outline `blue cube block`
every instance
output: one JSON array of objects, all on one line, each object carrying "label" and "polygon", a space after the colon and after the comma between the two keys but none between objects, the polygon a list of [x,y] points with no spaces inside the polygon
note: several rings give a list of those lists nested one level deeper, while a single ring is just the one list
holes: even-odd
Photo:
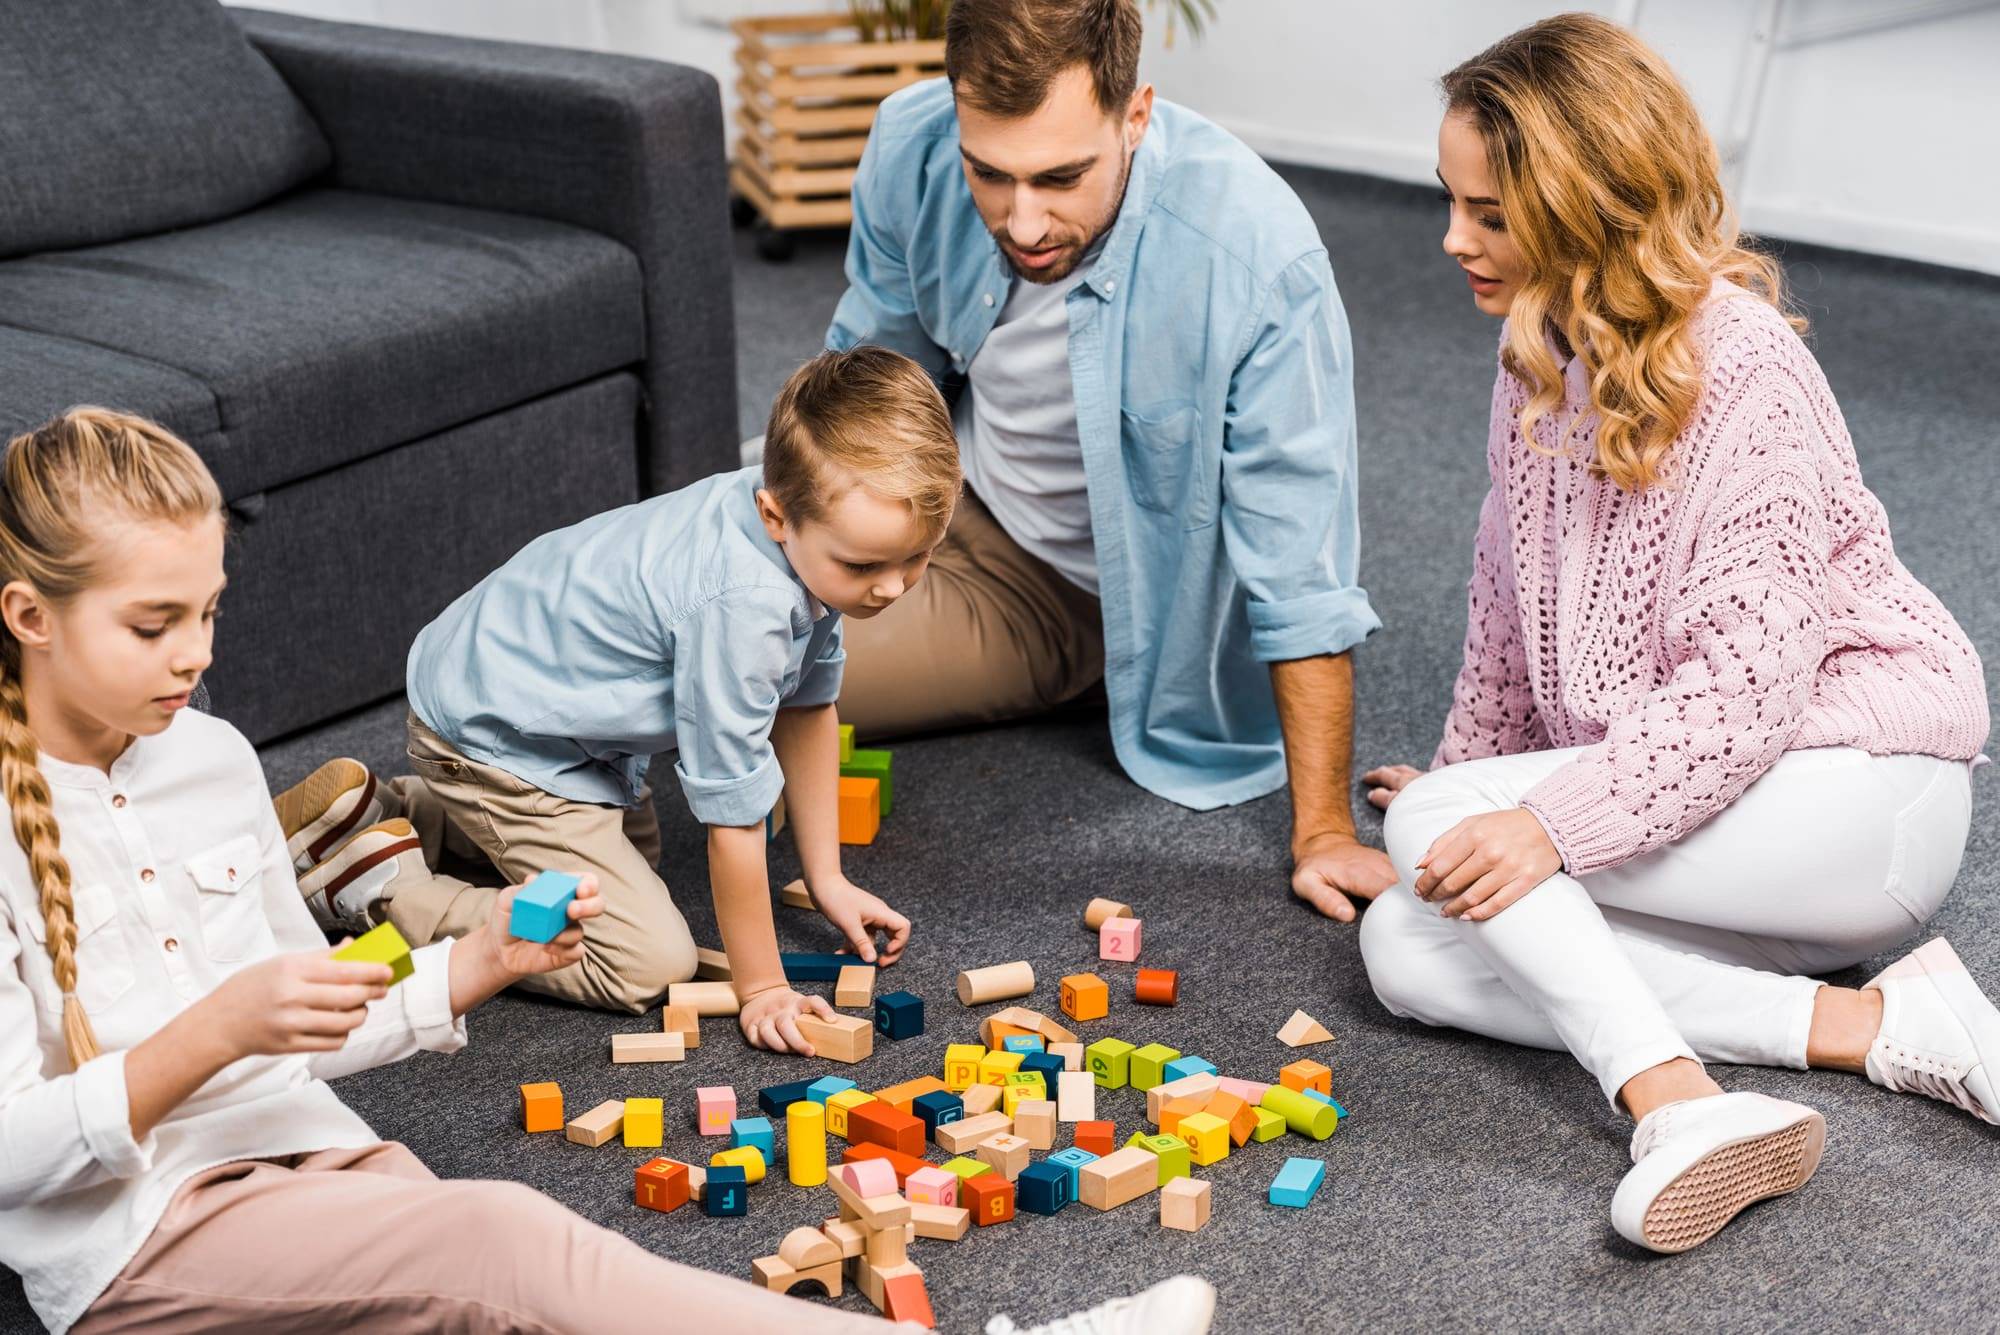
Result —
[{"label": "blue cube block", "polygon": [[893,1040],[905,1039],[921,1035],[925,1028],[923,1000],[919,997],[904,990],[877,997],[875,1004],[875,1027],[877,1032]]},{"label": "blue cube block", "polygon": [[1049,1154],[1041,1163],[1061,1168],[1070,1179],[1070,1195],[1074,1200],[1079,1194],[1079,1171],[1081,1167],[1096,1160],[1099,1156],[1089,1151],[1073,1146]]},{"label": "blue cube block", "polygon": [[1343,1121],[1347,1119],[1350,1115],[1347,1109],[1337,1100],[1329,1098],[1329,1102],[1335,1109],[1339,1118]]},{"label": "blue cube block", "polygon": [[859,962],[856,956],[828,953],[783,953],[781,963],[787,980],[791,982],[836,982],[841,968]]},{"label": "blue cube block", "polygon": [[730,1127],[731,1147],[752,1146],[758,1150],[768,1168],[775,1163],[775,1142],[774,1129],[768,1118],[758,1117],[733,1120]]},{"label": "blue cube block", "polygon": [[1019,1069],[1020,1073],[1039,1073],[1043,1075],[1045,1086],[1052,1089],[1058,1084],[1057,1077],[1066,1067],[1063,1058],[1044,1052],[1031,1052],[1025,1056]]},{"label": "blue cube block", "polygon": [[945,1091],[932,1091],[914,1098],[911,1111],[924,1123],[926,1139],[933,1138],[938,1127],[961,1120],[964,1115],[964,1105],[961,1096]]},{"label": "blue cube block", "polygon": [[1272,1204],[1304,1209],[1309,1204],[1324,1178],[1326,1165],[1320,1160],[1289,1156],[1269,1189],[1268,1198]]},{"label": "blue cube block", "polygon": [[1312,1088],[1306,1088],[1296,1091],[1306,1097],[1333,1107],[1334,1101],[1330,1096]]},{"label": "blue cube block", "polygon": [[1003,1041],[1003,1050],[1012,1053],[1028,1054],[1046,1051],[1046,1042],[1040,1035],[1009,1035]]},{"label": "blue cube block", "polygon": [[759,1108],[767,1117],[781,1118],[793,1103],[807,1101],[812,1081],[797,1081],[764,1088],[759,1092],[757,1100]]},{"label": "blue cube block", "polygon": [[807,1086],[807,1097],[812,1101],[823,1105],[833,1095],[856,1087],[854,1081],[835,1076],[828,1076],[812,1082]]},{"label": "blue cube block", "polygon": [[510,933],[517,938],[545,943],[551,941],[569,926],[568,910],[580,883],[578,875],[546,870],[541,872],[518,891],[513,901],[509,924]]},{"label": "blue cube block", "polygon": [[1022,1170],[1016,1182],[1016,1202],[1018,1208],[1045,1215],[1054,1215],[1076,1198],[1073,1170],[1045,1161],[1032,1163]]},{"label": "blue cube block", "polygon": [[738,1164],[708,1167],[704,1204],[705,1213],[712,1217],[747,1216],[748,1187],[746,1170]]},{"label": "blue cube block", "polygon": [[1211,1063],[1197,1056],[1184,1056],[1167,1063],[1162,1067],[1162,1082],[1168,1082],[1195,1074],[1218,1074],[1217,1068]]}]

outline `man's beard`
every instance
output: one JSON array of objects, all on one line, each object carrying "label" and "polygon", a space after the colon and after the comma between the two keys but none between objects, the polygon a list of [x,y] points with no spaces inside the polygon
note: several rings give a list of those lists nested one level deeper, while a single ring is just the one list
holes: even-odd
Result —
[{"label": "man's beard", "polygon": [[992,234],[1008,267],[1017,277],[1039,285],[1047,285],[1059,282],[1073,273],[1093,246],[1116,225],[1128,185],[1132,155],[1127,153],[1121,167],[1121,175],[1113,204],[1107,215],[1101,219],[1083,243],[1070,245],[1068,254],[1054,265],[1040,269],[1025,268],[1015,263],[1003,232],[995,229]]}]

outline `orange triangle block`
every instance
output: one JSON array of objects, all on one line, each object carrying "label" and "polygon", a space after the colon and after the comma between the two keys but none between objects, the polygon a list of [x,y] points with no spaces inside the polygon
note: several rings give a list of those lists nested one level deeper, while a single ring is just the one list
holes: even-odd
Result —
[{"label": "orange triangle block", "polygon": [[1331,1040],[1333,1036],[1324,1026],[1301,1010],[1295,1010],[1276,1036],[1288,1046],[1297,1047]]},{"label": "orange triangle block", "polygon": [[928,1329],[935,1329],[936,1324],[932,1308],[921,1273],[915,1271],[891,1277],[884,1281],[883,1306],[884,1315],[892,1322],[914,1322]]}]

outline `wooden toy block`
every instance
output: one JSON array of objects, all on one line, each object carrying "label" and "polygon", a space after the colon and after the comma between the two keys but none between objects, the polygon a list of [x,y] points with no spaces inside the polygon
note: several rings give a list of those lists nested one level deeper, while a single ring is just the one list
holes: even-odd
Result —
[{"label": "wooden toy block", "polygon": [[1094,1120],[1096,1079],[1088,1072],[1067,1070],[1058,1075],[1057,1094],[1058,1121],[1067,1122],[1082,1122]]},{"label": "wooden toy block", "polygon": [[1059,982],[1059,1005],[1065,1015],[1080,1022],[1104,1018],[1108,1013],[1108,986],[1102,978],[1092,973],[1081,973],[1064,976]]},{"label": "wooden toy block", "polygon": [[1198,1095],[1186,1096],[1168,1101],[1162,1108],[1158,1126],[1160,1132],[1169,1135],[1178,1135],[1181,1122],[1186,1118],[1204,1111],[1216,1091],[1211,1091]]},{"label": "wooden toy block", "polygon": [[845,764],[850,763],[855,747],[855,731],[853,725],[844,724],[838,725],[839,755],[838,763]]},{"label": "wooden toy block", "polygon": [[1016,1134],[999,1133],[981,1142],[974,1150],[974,1155],[993,1166],[995,1170],[1012,1182],[1028,1164],[1030,1146],[1026,1139]]},{"label": "wooden toy block", "polygon": [[1081,1148],[1071,1147],[1050,1153],[1041,1163],[1063,1169],[1070,1179],[1070,1198],[1074,1201],[1078,1196],[1077,1174],[1082,1166],[1096,1160],[1099,1156]]},{"label": "wooden toy block", "polygon": [[1004,1050],[1003,1044],[1008,1037],[1036,1034],[1040,1031],[988,1018],[982,1024],[980,1032],[981,1040],[989,1050]]},{"label": "wooden toy block", "polygon": [[657,1098],[627,1098],[624,1103],[622,1126],[622,1143],[628,1147],[660,1147],[664,1137],[664,1100]]},{"label": "wooden toy block", "polygon": [[780,955],[782,967],[788,982],[835,982],[841,971],[853,961],[852,956],[829,953],[811,953],[787,952]]},{"label": "wooden toy block", "polygon": [[1251,1081],[1233,1077],[1218,1077],[1218,1086],[1221,1091],[1231,1093],[1253,1106],[1260,1103],[1264,1092],[1269,1086],[1266,1082]]},{"label": "wooden toy block", "polygon": [[1129,918],[1133,916],[1132,909],[1129,905],[1105,898],[1094,898],[1087,904],[1084,914],[1084,922],[1088,931],[1098,932],[1105,922],[1115,918]]},{"label": "wooden toy block", "polygon": [[940,1166],[942,1170],[953,1174],[963,1180],[984,1173],[992,1172],[992,1165],[968,1156],[961,1156],[950,1160]]},{"label": "wooden toy block", "polygon": [[1124,1088],[1128,1083],[1130,1055],[1136,1050],[1133,1044],[1114,1038],[1104,1038],[1088,1046],[1085,1054],[1088,1067],[1099,1086],[1108,1089]]},{"label": "wooden toy block", "polygon": [[786,1110],[788,1178],[796,1186],[817,1186],[825,1182],[827,1174],[827,1152],[826,1133],[827,1107],[807,1099],[793,1101]]},{"label": "wooden toy block", "polygon": [[1187,1143],[1178,1136],[1170,1134],[1149,1135],[1143,1132],[1134,1134],[1126,1143],[1127,1148],[1136,1148],[1151,1154],[1156,1162],[1158,1183],[1162,1185],[1176,1178],[1187,1176],[1191,1170],[1191,1152]]},{"label": "wooden toy block", "polygon": [[856,1196],[863,1200],[894,1194],[897,1190],[896,1176],[892,1165],[880,1158],[866,1158],[844,1164],[833,1170],[830,1181],[843,1185]]},{"label": "wooden toy block", "polygon": [[1012,1122],[1002,1113],[990,1112],[976,1116],[969,1116],[939,1127],[936,1132],[935,1139],[940,1148],[953,1155],[958,1155],[972,1149],[990,1136],[1007,1132]]},{"label": "wooden toy block", "polygon": [[519,1088],[522,1102],[524,1130],[529,1133],[562,1130],[564,1126],[563,1097],[559,1084],[552,1082],[522,1084]]},{"label": "wooden toy block", "polygon": [[[959,1241],[965,1237],[971,1226],[970,1210],[953,1205],[946,1206],[912,1201],[911,1212],[915,1235],[920,1238]],[[954,1178],[954,1199],[958,1179]]]},{"label": "wooden toy block", "polygon": [[623,1100],[606,1100],[568,1123],[564,1129],[567,1141],[594,1148],[602,1146],[622,1131],[624,1108]]},{"label": "wooden toy block", "polygon": [[748,1176],[744,1167],[735,1165],[710,1166],[703,1200],[704,1210],[710,1217],[735,1217],[747,1215],[748,1197]]},{"label": "wooden toy block", "polygon": [[1142,968],[1136,971],[1134,985],[1134,999],[1137,1003],[1158,1006],[1175,1006],[1178,1001],[1178,972],[1174,970]]},{"label": "wooden toy block", "polygon": [[862,1143],[851,1145],[842,1151],[841,1160],[843,1164],[875,1159],[887,1162],[895,1173],[900,1189],[910,1175],[928,1166],[924,1159],[874,1143]]},{"label": "wooden toy block", "polygon": [[981,1025],[981,1040],[990,1049],[1000,1047],[1004,1037],[1019,1033],[1040,1034],[1049,1044],[1078,1041],[1077,1035],[1040,1012],[1025,1007],[1009,1006],[983,1019]]},{"label": "wooden toy block", "polygon": [[876,1096],[852,1087],[842,1089],[826,1098],[824,1102],[827,1129],[829,1133],[843,1139],[851,1139],[849,1118],[854,1108],[874,1101]]},{"label": "wooden toy block", "polygon": [[1269,1109],[1257,1105],[1250,1110],[1255,1114],[1256,1122],[1251,1138],[1258,1143],[1264,1143],[1277,1138],[1286,1133],[1287,1125],[1283,1117]]},{"label": "wooden toy block", "polygon": [[1208,1104],[1202,1111],[1217,1118],[1225,1123],[1231,1144],[1239,1147],[1249,1142],[1256,1125],[1255,1110],[1239,1096],[1219,1088],[1211,1096]]},{"label": "wooden toy block", "polygon": [[1329,1093],[1314,1088],[1308,1087],[1297,1091],[1307,1097],[1330,1106],[1336,1105]]},{"label": "wooden toy block", "polygon": [[802,879],[795,879],[784,886],[780,892],[780,902],[784,907],[802,910],[813,910],[815,906],[805,883]]},{"label": "wooden toy block", "polygon": [[1046,1041],[1038,1034],[1017,1034],[1008,1036],[1002,1043],[1002,1051],[1018,1054],[1025,1060],[1031,1054],[1045,1053]]},{"label": "wooden toy block", "polygon": [[679,1034],[663,1033],[619,1033],[611,1035],[612,1061],[616,1064],[677,1062],[685,1059],[685,1046]]},{"label": "wooden toy block", "polygon": [[1077,1123],[1073,1132],[1073,1145],[1100,1158],[1112,1154],[1115,1143],[1115,1123],[1110,1120],[1086,1120]]},{"label": "wooden toy block", "polygon": [[700,1046],[699,1016],[691,1006],[675,1006],[670,1004],[662,1007],[662,1032],[678,1034],[681,1038],[685,1050],[692,1051]]},{"label": "wooden toy block", "polygon": [[828,1076],[808,1083],[807,1088],[807,1097],[815,1102],[825,1104],[835,1095],[855,1088],[855,1082],[844,1077]]},{"label": "wooden toy block", "polygon": [[921,1035],[924,1031],[924,1006],[921,998],[906,991],[896,991],[875,1000],[873,1022],[878,1033],[893,1040],[903,1040]]},{"label": "wooden toy block", "polygon": [[1009,963],[963,971],[957,975],[956,992],[963,1005],[970,1006],[1027,995],[1035,989],[1035,978],[1033,968],[1027,961],[1014,961]]},{"label": "wooden toy block", "polygon": [[842,966],[836,979],[834,1005],[843,1008],[867,1008],[872,1006],[876,972],[875,966],[850,964]]},{"label": "wooden toy block", "polygon": [[1059,1166],[1044,1161],[1032,1164],[1023,1169],[1016,1181],[1018,1207],[1042,1215],[1054,1215],[1074,1199],[1074,1189],[1070,1172]]},{"label": "wooden toy block", "polygon": [[984,1082],[977,1082],[966,1087],[961,1094],[965,1116],[970,1117],[995,1111],[1001,1103],[1002,1091],[998,1085]]},{"label": "wooden toy block", "polygon": [[689,1187],[690,1198],[697,1201],[705,1201],[706,1195],[707,1167],[684,1163],[682,1165],[686,1173]]},{"label": "wooden toy block", "polygon": [[765,819],[765,830],[768,842],[774,841],[786,826],[788,814],[786,803],[782,791]]},{"label": "wooden toy block", "polygon": [[1283,1086],[1273,1086],[1266,1091],[1261,1106],[1284,1118],[1287,1128],[1294,1133],[1323,1141],[1337,1129],[1339,1115],[1330,1104],[1318,1102],[1295,1089]]},{"label": "wooden toy block", "polygon": [[1133,1089],[1148,1090],[1162,1083],[1165,1078],[1163,1071],[1164,1066],[1182,1055],[1179,1050],[1160,1043],[1150,1043],[1134,1050],[1130,1055],[1128,1070],[1128,1082]]},{"label": "wooden toy block", "polygon": [[[842,1292],[840,1251],[821,1231],[807,1227],[793,1230],[786,1238],[777,1255],[755,1259],[752,1264],[753,1281],[775,1293],[788,1293],[799,1284],[814,1282],[821,1284],[828,1297],[838,1297]],[[825,1252],[831,1252],[831,1259],[802,1264],[786,1259],[810,1244],[799,1242],[803,1234],[816,1239]]]},{"label": "wooden toy block", "polygon": [[1083,1070],[1084,1048],[1079,1041],[1069,1043],[1052,1043],[1048,1050],[1050,1055],[1061,1060],[1065,1071],[1074,1072]]},{"label": "wooden toy block", "polygon": [[792,1104],[802,1101],[810,1101],[809,1089],[813,1081],[797,1081],[761,1089],[757,1097],[758,1107],[765,1116],[774,1118],[785,1116]]},{"label": "wooden toy block", "polygon": [[1163,1070],[1163,1079],[1169,1081],[1183,1079],[1191,1075],[1205,1075],[1217,1078],[1219,1085],[1219,1073],[1216,1067],[1205,1059],[1195,1056],[1183,1056],[1167,1063]]},{"label": "wooden toy block", "polygon": [[981,1060],[978,1073],[980,1082],[1004,1086],[1005,1077],[1019,1070],[1023,1058],[1021,1054],[1000,1050],[990,1052]]},{"label": "wooden toy block", "polygon": [[1197,1232],[1208,1223],[1211,1215],[1212,1187],[1210,1181],[1181,1177],[1162,1186],[1160,1222],[1164,1227],[1189,1232]]},{"label": "wooden toy block", "polygon": [[768,1166],[775,1163],[775,1129],[766,1117],[757,1117],[733,1119],[728,1129],[732,1147],[751,1147],[758,1150]]},{"label": "wooden toy block", "polygon": [[781,1243],[777,1256],[796,1269],[802,1270],[843,1259],[840,1248],[820,1230],[807,1226],[793,1229]]},{"label": "wooden toy block", "polygon": [[847,845],[871,845],[879,831],[881,794],[879,780],[842,777],[837,782],[838,842]]},{"label": "wooden toy block", "polygon": [[748,1145],[718,1151],[710,1156],[711,1176],[715,1169],[730,1166],[738,1167],[744,1172],[746,1183],[753,1184],[762,1181],[766,1175],[768,1166],[761,1152],[754,1147]]},{"label": "wooden toy block", "polygon": [[876,1099],[852,1108],[847,1116],[847,1138],[852,1143],[872,1143],[921,1158],[925,1142],[925,1128],[921,1120]]},{"label": "wooden toy block", "polygon": [[955,1093],[961,1092],[978,1079],[979,1064],[987,1054],[987,1049],[982,1045],[964,1044],[948,1044],[946,1050],[944,1064],[944,1082],[948,1090]]},{"label": "wooden toy block", "polygon": [[1002,1086],[1003,1095],[1001,1112],[1011,1120],[1018,1114],[1018,1110],[1027,1103],[1046,1100],[1047,1092],[1046,1087],[1038,1083],[1016,1083],[1022,1078],[1018,1075],[1009,1078],[1010,1083]]},{"label": "wooden toy block", "polygon": [[728,1086],[697,1087],[697,1130],[702,1136],[727,1136],[731,1123],[736,1119],[737,1101],[733,1088]]},{"label": "wooden toy block", "polygon": [[913,1267],[904,1272],[882,1278],[883,1301],[879,1306],[885,1318],[894,1323],[912,1323],[925,1329],[935,1329],[937,1323],[921,1272]]},{"label": "wooden toy block", "polygon": [[1230,1124],[1211,1112],[1204,1111],[1182,1118],[1175,1134],[1188,1145],[1194,1163],[1205,1166],[1226,1158],[1231,1150]]},{"label": "wooden toy block", "polygon": [[1141,950],[1142,922],[1138,918],[1122,917],[1107,920],[1100,929],[1099,959],[1130,962],[1137,959]]},{"label": "wooden toy block", "polygon": [[872,1054],[874,1030],[870,1023],[853,1017],[837,1015],[829,1019],[801,1011],[794,1019],[800,1033],[814,1047],[814,1056],[849,1064],[860,1062]]},{"label": "wooden toy block", "polygon": [[1295,1010],[1276,1035],[1280,1041],[1293,1048],[1320,1042],[1330,1041],[1333,1036],[1322,1024],[1302,1010]]},{"label": "wooden toy block", "polygon": [[1003,1077],[1001,1083],[1003,1093],[1018,1089],[1033,1091],[1033,1097],[1048,1097],[1048,1083],[1042,1072],[1022,1070],[1011,1073]]},{"label": "wooden toy block", "polygon": [[1057,1118],[1055,1102],[1043,1100],[1023,1100],[1018,1106],[1013,1117],[1013,1132],[1027,1141],[1031,1149],[1045,1151],[1053,1148]]},{"label": "wooden toy block", "polygon": [[1344,1121],[1351,1115],[1347,1109],[1336,1099],[1332,1099],[1329,1095],[1329,1101],[1338,1114],[1340,1119]]},{"label": "wooden toy block", "polygon": [[717,981],[698,981],[669,984],[667,1005],[676,1008],[686,1008],[699,1017],[736,1015],[740,1008],[733,983]]},{"label": "wooden toy block", "polygon": [[948,1092],[944,1083],[935,1077],[924,1076],[874,1091],[876,1098],[907,1113],[914,1112],[914,1103],[917,1098],[933,1092]]},{"label": "wooden toy block", "polygon": [[1142,1148],[1130,1146],[1109,1153],[1078,1169],[1078,1199],[1085,1205],[1098,1210],[1110,1210],[1158,1189],[1159,1164],[1155,1155]]},{"label": "wooden toy block", "polygon": [[569,926],[568,910],[580,885],[580,876],[545,869],[520,888],[513,899],[509,922],[509,933],[517,938],[545,943],[552,940]]},{"label": "wooden toy block", "polygon": [[955,1207],[960,1179],[955,1175],[934,1166],[927,1165],[909,1174],[904,1181],[905,1194],[913,1205],[923,1203],[946,1207]]},{"label": "wooden toy block", "polygon": [[691,1183],[687,1165],[665,1158],[654,1158],[638,1168],[635,1173],[634,1199],[638,1206],[664,1213],[669,1212],[687,1202],[691,1195]]},{"label": "wooden toy block", "polygon": [[1285,1088],[1297,1091],[1313,1089],[1330,1096],[1330,1068],[1319,1062],[1302,1059],[1280,1069],[1280,1084]]},{"label": "wooden toy block", "polygon": [[875,1186],[887,1181],[893,1188],[894,1172],[888,1164],[880,1160],[867,1160],[843,1166],[829,1176],[828,1185],[839,1200],[844,1211],[858,1222],[864,1235],[878,1229],[902,1229],[910,1223],[908,1202],[892,1190],[864,1196],[851,1183],[857,1174],[864,1183]]},{"label": "wooden toy block", "polygon": [[1268,1199],[1271,1204],[1299,1208],[1308,1206],[1325,1177],[1325,1165],[1323,1161],[1289,1156],[1269,1188]]},{"label": "wooden toy block", "polygon": [[1065,1069],[1062,1059],[1046,1052],[1032,1052],[1024,1055],[1020,1073],[1041,1074],[1045,1089],[1053,1089],[1059,1076]]},{"label": "wooden toy block", "polygon": [[963,1100],[957,1095],[944,1090],[936,1090],[920,1095],[913,1101],[912,1112],[924,1124],[926,1136],[934,1136],[938,1126],[952,1123],[962,1119],[965,1113]]},{"label": "wooden toy block", "polygon": [[1015,1213],[1016,1189],[1013,1182],[997,1171],[965,1179],[961,1186],[961,1198],[977,1226],[986,1227],[1012,1219]]},{"label": "wooden toy block", "polygon": [[1168,1081],[1154,1087],[1146,1092],[1147,1120],[1157,1124],[1166,1103],[1176,1098],[1211,1093],[1219,1087],[1218,1077],[1206,1074],[1199,1074],[1183,1079]]},{"label": "wooden toy block", "polygon": [[879,792],[879,815],[885,819],[893,813],[893,768],[892,753],[884,749],[855,749],[850,759],[843,761],[838,770],[842,777],[877,780]]},{"label": "wooden toy block", "polygon": [[852,1259],[861,1256],[865,1250],[865,1232],[854,1220],[835,1218],[827,1221],[820,1230],[840,1249],[843,1259]]},{"label": "wooden toy block", "polygon": [[332,958],[347,961],[386,964],[391,970],[390,987],[411,976],[414,970],[410,946],[391,922],[384,922],[333,953]]},{"label": "wooden toy block", "polygon": [[716,949],[697,947],[696,951],[697,959],[696,978],[703,980],[729,981],[732,977],[732,970],[725,952]]}]

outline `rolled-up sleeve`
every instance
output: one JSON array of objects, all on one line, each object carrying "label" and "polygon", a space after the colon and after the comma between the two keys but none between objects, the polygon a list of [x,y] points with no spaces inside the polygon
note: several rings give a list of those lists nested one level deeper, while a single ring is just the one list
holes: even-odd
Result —
[{"label": "rolled-up sleeve", "polygon": [[1345,652],[1382,626],[1358,581],[1359,531],[1351,354],[1347,324],[1324,252],[1317,250],[1293,262],[1268,285],[1230,385],[1223,442],[1221,523],[1228,557],[1247,594],[1252,653],[1265,662]]},{"label": "rolled-up sleeve", "polygon": [[843,680],[846,658],[843,642],[843,627],[836,614],[832,627],[826,633],[817,654],[804,670],[798,688],[784,702],[785,707],[811,707],[834,703],[838,698]]},{"label": "rolled-up sleeve", "polygon": [[788,590],[750,586],[724,591],[684,615],[673,627],[673,681],[678,749],[676,770],[692,814],[705,825],[748,826],[761,822],[775,804],[785,783],[770,738],[792,650],[791,618],[796,598]]}]

